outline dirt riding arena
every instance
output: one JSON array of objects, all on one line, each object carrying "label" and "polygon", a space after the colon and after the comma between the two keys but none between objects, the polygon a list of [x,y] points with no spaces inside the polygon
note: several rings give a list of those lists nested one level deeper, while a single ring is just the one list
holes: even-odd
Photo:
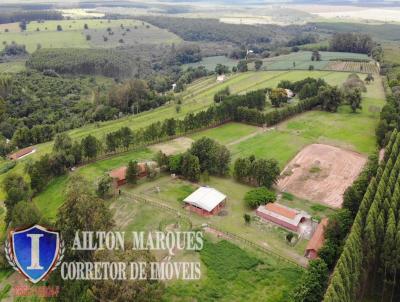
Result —
[{"label": "dirt riding arena", "polygon": [[165,154],[168,155],[172,155],[184,152],[191,147],[191,145],[193,142],[193,140],[187,137],[179,137],[165,143],[161,143],[151,146],[150,148],[156,152],[161,151]]},{"label": "dirt riding arena", "polygon": [[341,207],[343,200],[343,194],[347,187],[350,186],[360,173],[367,159],[366,157],[358,153],[323,144],[311,144],[301,150],[289,164],[285,168],[278,183],[278,188],[284,192],[289,192],[300,198],[323,203],[331,207],[337,208]]}]

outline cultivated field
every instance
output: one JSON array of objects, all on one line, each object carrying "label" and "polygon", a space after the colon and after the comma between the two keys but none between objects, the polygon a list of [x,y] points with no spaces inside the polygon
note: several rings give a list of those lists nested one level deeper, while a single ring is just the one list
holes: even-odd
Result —
[{"label": "cultivated field", "polygon": [[313,66],[315,70],[328,70],[367,73],[379,73],[374,62],[339,62],[342,60],[369,60],[368,56],[364,54],[347,53],[337,52],[320,52],[321,57],[321,61],[311,61],[311,51],[300,51],[300,52],[264,59],[262,69],[269,70],[308,70],[311,65]]},{"label": "cultivated field", "polygon": [[366,157],[358,153],[323,144],[311,144],[301,150],[289,164],[285,168],[277,185],[280,191],[289,192],[301,198],[323,203],[335,208],[340,208],[343,201],[343,193],[353,182],[361,171],[366,161]]},{"label": "cultivated field", "polygon": [[326,68],[327,69],[332,70],[343,71],[356,72],[365,73],[378,74],[379,70],[378,66],[374,63],[370,62],[351,62],[335,61],[331,61]]}]

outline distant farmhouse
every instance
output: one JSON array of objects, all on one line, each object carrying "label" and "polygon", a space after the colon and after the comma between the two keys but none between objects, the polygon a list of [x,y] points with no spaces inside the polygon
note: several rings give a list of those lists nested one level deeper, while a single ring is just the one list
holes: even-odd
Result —
[{"label": "distant farmhouse", "polygon": [[300,233],[301,229],[300,227],[302,223],[308,222],[311,220],[311,216],[305,212],[289,208],[281,204],[274,202],[276,203],[269,203],[265,205],[261,205],[256,209],[256,214],[263,219],[295,232]]},{"label": "distant farmhouse", "polygon": [[203,216],[209,216],[217,214],[224,206],[227,198],[228,197],[217,190],[213,188],[207,187],[201,187],[184,199],[184,203],[186,204],[186,209],[196,213]]},{"label": "distant farmhouse", "polygon": [[7,157],[11,160],[17,160],[25,157],[36,152],[36,150],[33,146],[22,149],[18,150],[18,151],[8,155]]}]

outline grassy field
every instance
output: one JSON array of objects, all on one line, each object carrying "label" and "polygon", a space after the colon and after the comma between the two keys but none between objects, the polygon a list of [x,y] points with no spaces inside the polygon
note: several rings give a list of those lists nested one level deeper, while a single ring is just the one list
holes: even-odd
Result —
[{"label": "grassy field", "polygon": [[[284,302],[289,301],[289,296],[295,285],[299,282],[302,272],[295,268],[267,256],[255,255],[249,251],[240,248],[226,241],[213,242],[207,239],[203,249],[199,252],[202,263],[202,279],[199,281],[193,281],[189,282],[179,281],[174,282],[167,287],[163,301],[188,301],[195,297],[197,301],[257,301],[262,297],[264,302]],[[208,274],[204,278],[204,270]]]},{"label": "grassy field", "polygon": [[385,101],[374,99],[364,99],[362,112],[356,113],[351,113],[348,106],[342,106],[337,114],[318,111],[307,112],[284,122],[277,127],[272,131],[260,134],[233,146],[232,147],[232,153],[234,158],[252,155],[253,153],[256,157],[271,158],[275,158],[280,164],[281,168],[305,146],[312,143],[325,143],[353,150],[367,154],[371,153],[376,149],[374,131],[378,121],[379,113],[376,108],[382,107]]},{"label": "grassy field", "polygon": [[[3,24],[0,30],[0,51],[4,46],[4,42],[10,44],[13,42],[26,45],[28,51],[32,52],[36,50],[39,43],[42,48],[78,48],[101,47],[116,47],[122,44],[129,45],[148,43],[154,44],[171,43],[180,43],[181,39],[177,36],[167,31],[148,24],[141,21],[124,19],[117,20],[95,19],[80,19],[78,20],[53,20],[41,22],[32,21],[28,25],[26,31],[22,32],[14,23],[9,24]],[[62,31],[57,31],[58,24],[62,27]],[[84,29],[84,24],[88,24],[88,30]],[[91,39],[87,40],[86,35],[90,35]],[[9,29],[9,32],[4,32],[5,28]],[[103,37],[107,37],[107,42]],[[118,42],[123,39],[123,43]]]},{"label": "grassy field", "polygon": [[259,130],[259,128],[254,126],[244,124],[236,123],[229,123],[216,128],[214,128],[207,130],[195,133],[189,136],[189,137],[196,140],[205,136],[209,137],[217,141],[222,144],[232,143]]}]

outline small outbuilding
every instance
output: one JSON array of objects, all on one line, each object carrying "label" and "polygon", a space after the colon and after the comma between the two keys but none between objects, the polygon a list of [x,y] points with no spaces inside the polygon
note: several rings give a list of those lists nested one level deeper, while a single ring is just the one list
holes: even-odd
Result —
[{"label": "small outbuilding", "polygon": [[112,178],[115,183],[116,187],[118,187],[124,185],[126,182],[126,175],[127,167],[125,166],[112,170],[109,174],[109,176]]},{"label": "small outbuilding", "polygon": [[215,189],[210,187],[200,187],[194,192],[188,196],[184,199],[185,207],[189,210],[195,212],[200,215],[205,216],[209,216],[217,214],[224,206],[227,198],[228,197]]},{"label": "small outbuilding", "polygon": [[306,248],[305,257],[310,258],[308,259],[313,259],[317,258],[318,254],[318,250],[323,246],[324,240],[324,233],[325,229],[328,224],[328,219],[324,217],[318,225],[313,235],[309,241]]},{"label": "small outbuilding", "polygon": [[221,83],[225,81],[226,79],[226,77],[223,73],[222,75],[218,75],[216,81]]},{"label": "small outbuilding", "polygon": [[[127,166],[122,166],[109,172],[109,176],[113,179],[117,187],[121,186],[125,184],[126,184],[126,178]],[[142,162],[138,163],[138,177],[143,177],[147,176],[148,172],[147,166],[148,167],[154,169],[158,168],[157,167],[157,163],[153,161],[150,161],[146,162]]]},{"label": "small outbuilding", "polygon": [[300,225],[305,222],[310,220],[311,216],[305,212],[290,208],[278,203],[274,202],[275,203],[269,203],[265,205],[261,205],[256,209],[256,214],[263,219],[276,224],[280,226],[290,230],[298,233],[301,232]]},{"label": "small outbuilding", "polygon": [[11,160],[17,160],[25,157],[36,152],[36,150],[33,146],[29,146],[31,147],[24,148],[17,151],[8,155],[7,157]]}]

